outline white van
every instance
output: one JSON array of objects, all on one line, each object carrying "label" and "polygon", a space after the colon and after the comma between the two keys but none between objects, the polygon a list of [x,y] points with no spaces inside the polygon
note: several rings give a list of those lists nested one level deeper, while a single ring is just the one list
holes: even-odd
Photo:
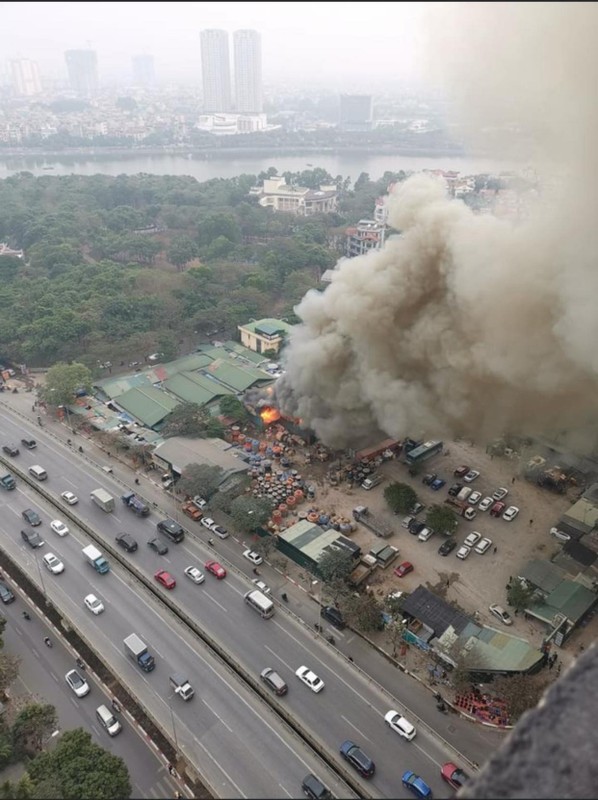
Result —
[{"label": "white van", "polygon": [[111,737],[118,734],[122,729],[121,723],[116,718],[112,712],[105,705],[101,705],[96,710],[96,716],[99,722],[105,729]]},{"label": "white van", "polygon": [[367,478],[362,482],[361,487],[366,490],[370,490],[374,488],[380,484],[383,480],[383,476],[378,474],[371,477]]},{"label": "white van", "polygon": [[260,614],[265,619],[272,617],[275,610],[274,602],[264,594],[258,590],[251,590],[244,595],[245,602]]},{"label": "white van", "polygon": [[41,481],[46,480],[48,476],[46,470],[42,467],[38,465],[34,465],[29,468],[29,472],[32,476]]}]

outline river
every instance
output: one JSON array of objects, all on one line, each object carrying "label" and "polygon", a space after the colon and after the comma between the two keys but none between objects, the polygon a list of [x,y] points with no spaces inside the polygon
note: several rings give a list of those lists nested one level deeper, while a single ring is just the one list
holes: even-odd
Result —
[{"label": "river", "polygon": [[47,175],[85,175],[104,174],[113,176],[146,173],[158,175],[189,175],[201,182],[216,178],[228,178],[243,174],[256,175],[270,167],[276,167],[280,174],[285,171],[299,172],[314,167],[324,168],[334,177],[338,175],[355,181],[361,172],[367,173],[375,181],[387,171],[418,171],[426,169],[454,170],[464,174],[497,173],[520,169],[526,165],[472,157],[414,156],[389,153],[381,155],[368,152],[307,153],[303,155],[272,154],[267,156],[254,153],[243,155],[238,152],[213,155],[186,153],[171,153],[147,154],[135,153],[117,154],[111,153],[10,156],[0,156],[0,178],[5,178],[22,171],[27,171],[36,176]]}]

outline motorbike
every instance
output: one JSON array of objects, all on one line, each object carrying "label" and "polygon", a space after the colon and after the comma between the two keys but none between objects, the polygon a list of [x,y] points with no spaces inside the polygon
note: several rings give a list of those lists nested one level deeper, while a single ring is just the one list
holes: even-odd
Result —
[{"label": "motorbike", "polygon": [[448,712],[448,710],[445,704],[443,703],[437,703],[436,708],[442,713],[447,714]]},{"label": "motorbike", "polygon": [[332,645],[336,644],[335,643],[335,639],[334,636],[333,636],[329,634],[329,635],[326,636],[326,640]]},{"label": "motorbike", "polygon": [[77,658],[76,661],[76,666],[80,669],[84,671],[86,670],[86,666],[84,662],[79,658]]},{"label": "motorbike", "polygon": [[53,644],[50,638],[48,637],[47,636],[44,640],[45,645],[50,648],[54,647],[53,646]]},{"label": "motorbike", "polygon": [[281,598],[284,602],[288,602],[288,597],[285,591],[281,594]]},{"label": "motorbike", "polygon": [[23,610],[22,615],[25,620],[31,621],[31,617],[29,613],[25,611],[24,612]]}]

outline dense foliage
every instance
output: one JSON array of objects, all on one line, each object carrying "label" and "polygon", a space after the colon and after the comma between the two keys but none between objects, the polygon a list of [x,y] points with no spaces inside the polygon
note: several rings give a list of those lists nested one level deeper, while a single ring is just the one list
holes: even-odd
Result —
[{"label": "dense foliage", "polygon": [[0,257],[0,339],[5,359],[34,366],[75,359],[92,368],[102,361],[141,360],[149,353],[175,350],[191,336],[221,332],[234,337],[238,323],[264,316],[290,316],[294,306],[308,289],[317,286],[322,271],[333,266],[341,252],[344,226],[372,213],[374,199],[385,192],[389,183],[406,176],[387,173],[376,183],[363,173],[351,191],[347,180],[318,168],[286,177],[308,186],[334,182],[341,191],[341,213],[305,218],[269,212],[249,199],[248,189],[276,170],[273,166],[267,173],[203,182],[184,176],[44,176],[36,178],[26,171],[0,181],[0,240],[25,251],[25,258]]}]

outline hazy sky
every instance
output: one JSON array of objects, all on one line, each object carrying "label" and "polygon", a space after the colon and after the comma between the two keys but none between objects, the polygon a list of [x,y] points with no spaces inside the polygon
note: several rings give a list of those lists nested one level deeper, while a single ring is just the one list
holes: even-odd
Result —
[{"label": "hazy sky", "polygon": [[19,57],[37,60],[43,75],[56,78],[66,77],[64,50],[90,47],[98,52],[101,78],[130,78],[131,55],[145,52],[154,55],[158,79],[183,79],[190,82],[200,79],[199,31],[205,28],[221,28],[231,32],[240,28],[256,28],[262,35],[264,81],[271,83],[292,82],[327,84],[332,88],[368,88],[375,80],[389,84],[417,78],[417,54],[421,30],[420,19],[426,3],[336,2],[53,2],[1,2],[2,59]]}]

